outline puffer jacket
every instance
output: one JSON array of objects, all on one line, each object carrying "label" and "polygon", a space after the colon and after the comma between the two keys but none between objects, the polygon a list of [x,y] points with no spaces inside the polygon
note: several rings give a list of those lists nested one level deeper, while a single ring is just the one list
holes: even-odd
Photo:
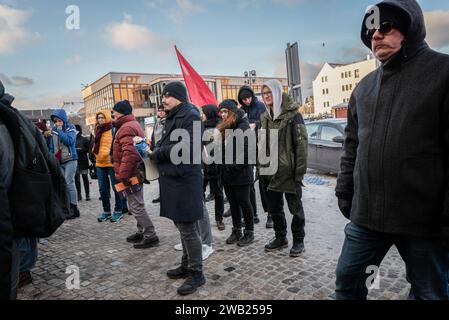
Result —
[{"label": "puffer jacket", "polygon": [[133,114],[124,116],[115,122],[115,126],[117,130],[113,147],[113,162],[116,180],[121,181],[125,180],[128,181],[133,177],[138,177],[142,183],[143,179],[139,167],[143,160],[142,159],[134,145],[133,139],[137,136],[145,139],[144,133]]},{"label": "puffer jacket", "polygon": [[[364,78],[355,89],[350,100],[345,145],[336,190],[337,197],[352,202],[350,217],[352,222],[368,229],[389,234],[428,237],[439,234],[441,228],[449,224],[449,56],[430,49],[425,41],[426,33],[423,12],[415,0],[390,0],[381,2],[379,6],[395,6],[407,14],[410,19],[406,40],[401,51],[387,61],[379,68]],[[361,32],[363,41],[369,48],[370,42],[366,35],[366,26],[363,22]]]},{"label": "puffer jacket", "polygon": [[[277,144],[278,150],[278,167],[276,173],[270,176],[262,175],[259,176],[267,182],[269,190],[277,192],[296,194],[297,184],[302,184],[303,178],[307,170],[308,140],[307,131],[302,117],[298,110],[297,106],[287,94],[282,92],[282,85],[277,81],[269,81],[265,86],[269,87],[274,94],[274,111],[272,115],[268,110],[262,116],[262,129],[267,131],[262,131],[260,137],[259,148],[266,148],[266,155],[270,156],[270,144]],[[272,137],[270,130],[278,130],[278,141],[271,141]],[[268,164],[259,164],[259,173],[261,167],[268,167]],[[273,164],[271,159],[270,164]]]},{"label": "puffer jacket", "polygon": [[[98,154],[95,154],[95,164],[97,167],[104,168],[113,167],[111,160],[110,154],[113,141],[113,131],[112,129],[105,132],[101,135],[99,151]],[[98,111],[97,116],[102,113],[106,119],[105,123],[112,123],[111,111],[107,110],[103,110],[99,112]],[[96,134],[95,130],[93,137],[95,138]]]}]

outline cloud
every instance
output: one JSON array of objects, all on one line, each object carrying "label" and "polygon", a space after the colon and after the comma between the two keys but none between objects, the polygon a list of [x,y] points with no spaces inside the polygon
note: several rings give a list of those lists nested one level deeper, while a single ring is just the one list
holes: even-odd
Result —
[{"label": "cloud", "polygon": [[429,45],[437,49],[443,48],[449,45],[449,11],[433,11],[429,12],[424,12],[425,17],[427,32],[427,40]]},{"label": "cloud", "polygon": [[75,55],[75,56],[68,59],[63,62],[67,65],[76,65],[80,64],[82,59],[81,58],[79,55]]},{"label": "cloud", "polygon": [[11,54],[15,52],[19,46],[24,45],[36,40],[40,37],[38,33],[33,34],[24,29],[24,25],[31,15],[30,11],[16,9],[4,4],[0,4],[0,54]]},{"label": "cloud", "polygon": [[197,12],[201,12],[205,11],[205,7],[199,4],[197,0],[195,4],[192,0],[178,0],[174,1],[158,0],[148,0],[147,4],[150,8],[160,10],[166,15],[168,19],[177,24],[182,24],[185,20],[186,17]]},{"label": "cloud", "polygon": [[[15,97],[14,106],[20,110],[29,110],[42,109],[61,108],[64,102],[73,102],[76,104],[72,107],[72,111],[75,111],[81,107],[83,103],[83,100],[80,91],[73,91],[65,93],[59,94],[55,94],[39,95],[30,97],[28,93],[20,91],[11,90],[11,94]],[[66,111],[70,111],[70,107],[65,107]]]},{"label": "cloud", "polygon": [[357,46],[349,47],[345,47],[341,49],[342,53],[342,58],[336,60],[331,62],[338,63],[350,63],[358,61],[366,60],[367,56],[372,53],[367,48],[361,45],[355,45]]},{"label": "cloud", "polygon": [[34,84],[34,80],[30,78],[21,76],[16,76],[8,77],[7,75],[0,73],[0,79],[5,85],[19,87],[30,86]]},{"label": "cloud", "polygon": [[105,31],[107,40],[109,41],[112,46],[125,51],[149,50],[162,52],[170,47],[170,42],[166,39],[152,31],[145,26],[134,24],[131,15],[125,14],[122,22],[118,23],[114,23],[108,26]]},{"label": "cloud", "polygon": [[[304,100],[308,96],[313,95],[313,88],[312,83],[315,79],[322,68],[325,62],[311,62],[300,60],[300,66],[302,85],[302,93]],[[287,77],[286,63],[286,59],[284,55],[280,55],[273,58],[277,62],[277,67],[274,73],[274,76],[279,77]]]}]

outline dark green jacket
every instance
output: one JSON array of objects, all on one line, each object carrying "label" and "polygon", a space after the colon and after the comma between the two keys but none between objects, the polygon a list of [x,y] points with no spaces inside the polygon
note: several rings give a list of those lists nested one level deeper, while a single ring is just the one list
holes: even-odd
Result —
[{"label": "dark green jacket", "polygon": [[[296,106],[288,95],[284,93],[282,99],[281,112],[277,119],[274,121],[269,111],[265,112],[261,117],[262,129],[266,129],[267,133],[262,135],[261,145],[267,148],[267,155],[269,155],[270,141],[272,134],[268,134],[269,130],[278,129],[278,169],[275,175],[269,176],[260,176],[260,178],[269,181],[268,189],[272,191],[295,194],[297,184],[302,182],[305,173],[307,169],[308,137],[304,121]],[[268,165],[259,165],[259,167],[268,167]]]}]

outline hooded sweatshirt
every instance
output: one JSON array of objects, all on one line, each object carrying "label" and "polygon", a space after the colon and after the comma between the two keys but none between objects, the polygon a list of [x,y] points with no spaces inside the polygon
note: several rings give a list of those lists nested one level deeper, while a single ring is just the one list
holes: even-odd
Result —
[{"label": "hooded sweatshirt", "polygon": [[[284,93],[281,83],[276,80],[271,80],[263,85],[272,91],[273,100],[273,109],[267,106],[267,110],[262,116],[262,128],[268,131],[262,133],[259,145],[261,147],[267,148],[266,154],[269,155],[270,145],[277,144],[278,148],[278,170],[273,176],[262,176],[263,179],[268,180],[268,189],[277,192],[296,194],[297,190],[297,185],[302,183],[303,177],[307,169],[308,137],[304,121],[298,110],[298,106],[293,101],[288,94]],[[278,141],[270,141],[272,134],[268,134],[270,130],[278,130]]]},{"label": "hooded sweatshirt", "polygon": [[52,139],[50,139],[49,148],[50,152],[56,155],[60,149],[61,151],[61,162],[64,163],[71,161],[79,160],[76,149],[76,143],[77,135],[75,126],[68,122],[68,118],[66,113],[64,109],[59,109],[54,111],[51,115],[51,119],[53,122],[55,118],[61,119],[64,123],[62,129],[58,129],[55,125],[52,129]]},{"label": "hooded sweatshirt", "polygon": [[[382,9],[388,6],[394,6],[405,13],[409,18],[409,24],[402,49],[379,68],[361,80],[351,96],[348,113],[348,123],[340,172],[337,182],[336,193],[339,198],[348,200],[352,205],[350,216],[352,222],[367,229],[388,234],[422,237],[431,237],[439,234],[442,228],[449,225],[449,151],[449,56],[430,49],[425,41],[426,32],[423,13],[416,0],[387,0],[377,5]],[[365,17],[362,22],[361,33],[362,41],[370,48],[370,43],[366,36]]]}]

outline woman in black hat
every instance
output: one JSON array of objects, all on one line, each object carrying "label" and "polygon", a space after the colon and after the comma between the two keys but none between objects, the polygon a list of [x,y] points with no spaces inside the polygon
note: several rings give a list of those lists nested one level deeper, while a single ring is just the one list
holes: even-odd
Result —
[{"label": "woman in black hat", "polygon": [[[238,109],[236,100],[224,100],[219,107],[223,120],[223,122],[217,127],[221,134],[223,151],[222,178],[223,184],[231,209],[233,225],[233,230],[231,235],[226,241],[227,245],[236,243],[241,247],[247,246],[254,242],[254,230],[253,211],[250,199],[250,187],[254,182],[251,165],[249,165],[248,143],[248,139],[236,139],[234,132],[239,129],[244,133],[250,130],[249,122],[244,112]],[[244,157],[244,164],[237,164],[237,155],[243,151]],[[245,223],[245,228],[244,233],[242,233],[242,212]],[[239,146],[237,144],[239,140],[245,143]],[[232,158],[228,156],[232,151]]]}]

